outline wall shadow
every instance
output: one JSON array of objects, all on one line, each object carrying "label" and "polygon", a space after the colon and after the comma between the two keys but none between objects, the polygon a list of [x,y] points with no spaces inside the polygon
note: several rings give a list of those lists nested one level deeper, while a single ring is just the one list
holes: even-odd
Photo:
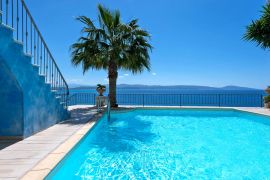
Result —
[{"label": "wall shadow", "polygon": [[9,69],[9,68],[4,62],[3,58],[0,55],[0,102],[1,106],[0,111],[0,135],[3,139],[11,137],[22,137],[23,135],[23,98],[22,91],[16,79],[12,73]]}]

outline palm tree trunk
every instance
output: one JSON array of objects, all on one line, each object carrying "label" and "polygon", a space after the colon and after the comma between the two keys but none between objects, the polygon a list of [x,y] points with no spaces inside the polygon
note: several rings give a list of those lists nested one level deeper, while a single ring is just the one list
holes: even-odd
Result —
[{"label": "palm tree trunk", "polygon": [[109,82],[109,97],[111,105],[111,107],[118,107],[118,105],[116,101],[116,89],[117,79],[118,75],[117,68],[116,64],[111,62],[109,66],[108,74]]}]

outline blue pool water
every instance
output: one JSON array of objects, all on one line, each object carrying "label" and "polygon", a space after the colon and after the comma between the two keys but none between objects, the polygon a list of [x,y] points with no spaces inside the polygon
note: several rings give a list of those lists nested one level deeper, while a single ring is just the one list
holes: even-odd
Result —
[{"label": "blue pool water", "polygon": [[52,172],[46,179],[156,179],[266,179],[270,178],[270,118],[263,116],[231,110],[141,110],[132,111],[125,113],[113,113],[110,123],[104,116],[95,127]]}]

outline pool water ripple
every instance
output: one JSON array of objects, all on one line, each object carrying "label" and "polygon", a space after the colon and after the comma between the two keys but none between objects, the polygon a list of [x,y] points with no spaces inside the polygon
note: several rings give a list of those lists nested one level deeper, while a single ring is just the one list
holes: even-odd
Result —
[{"label": "pool water ripple", "polygon": [[104,117],[98,124],[54,170],[46,179],[265,179],[270,178],[270,118],[253,114],[232,110],[174,110],[138,110],[125,113],[113,114],[110,122]]}]

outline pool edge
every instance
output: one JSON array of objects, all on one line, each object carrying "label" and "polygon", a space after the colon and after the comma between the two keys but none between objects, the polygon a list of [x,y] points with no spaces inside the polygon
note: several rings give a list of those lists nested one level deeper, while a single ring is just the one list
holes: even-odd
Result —
[{"label": "pool edge", "polygon": [[92,128],[96,125],[103,115],[103,113],[98,113],[100,114],[97,114],[92,118],[82,127],[70,137],[51,152],[44,158],[42,159],[21,178],[23,180],[36,179],[34,180],[44,179],[65,157],[85,136]]}]

